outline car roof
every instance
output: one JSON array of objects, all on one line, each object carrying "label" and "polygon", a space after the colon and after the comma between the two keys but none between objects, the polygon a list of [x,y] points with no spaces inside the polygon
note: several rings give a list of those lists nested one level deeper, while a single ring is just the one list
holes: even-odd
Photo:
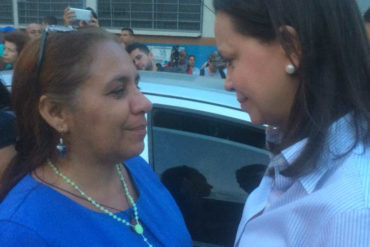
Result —
[{"label": "car roof", "polygon": [[236,110],[241,111],[239,102],[236,99],[235,92],[229,92],[224,89],[224,80],[210,77],[189,75],[179,73],[157,72],[140,71],[140,81],[139,86],[142,92],[147,95],[155,95],[165,97],[169,97],[177,99],[181,99],[215,105],[233,109]]}]

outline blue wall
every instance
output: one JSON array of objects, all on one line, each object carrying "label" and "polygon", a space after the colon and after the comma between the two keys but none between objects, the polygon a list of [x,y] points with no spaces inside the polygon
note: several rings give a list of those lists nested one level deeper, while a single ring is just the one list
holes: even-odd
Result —
[{"label": "blue wall", "polygon": [[[217,50],[216,46],[198,45],[179,44],[180,49],[184,47],[188,55],[193,55],[196,57],[196,61],[195,66],[199,68],[208,60],[208,55]],[[147,45],[159,47],[166,47],[174,45],[172,44],[168,44],[148,43],[144,43]]]}]

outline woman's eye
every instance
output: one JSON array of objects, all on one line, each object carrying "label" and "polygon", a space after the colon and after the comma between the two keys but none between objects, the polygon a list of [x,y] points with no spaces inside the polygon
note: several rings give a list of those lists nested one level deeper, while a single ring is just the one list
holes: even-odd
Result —
[{"label": "woman's eye", "polygon": [[111,96],[112,95],[117,98],[121,98],[124,94],[124,91],[126,91],[122,88],[115,90],[111,92]]}]

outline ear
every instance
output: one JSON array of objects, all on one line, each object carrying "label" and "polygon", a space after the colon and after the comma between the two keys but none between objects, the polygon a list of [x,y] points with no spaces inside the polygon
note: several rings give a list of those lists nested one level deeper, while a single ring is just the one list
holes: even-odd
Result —
[{"label": "ear", "polygon": [[39,104],[39,112],[43,119],[53,128],[58,132],[60,133],[64,133],[68,132],[67,116],[67,112],[66,108],[59,104],[51,100],[50,97],[46,96],[47,95],[43,95],[40,97]]},{"label": "ear", "polygon": [[281,26],[279,29],[281,35],[281,39],[282,39],[281,43],[289,59],[296,68],[299,68],[300,64],[301,55],[302,49],[300,40],[298,35],[296,31],[292,26],[286,25],[285,26]]},{"label": "ear", "polygon": [[151,51],[148,55],[152,60],[153,58],[154,57],[152,52]]}]

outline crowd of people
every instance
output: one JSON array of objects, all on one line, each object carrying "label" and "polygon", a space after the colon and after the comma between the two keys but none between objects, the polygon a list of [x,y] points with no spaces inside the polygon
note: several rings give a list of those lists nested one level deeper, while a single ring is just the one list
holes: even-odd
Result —
[{"label": "crowd of people", "polygon": [[180,210],[172,196],[146,162],[138,155],[143,151],[146,132],[146,114],[152,109],[151,103],[138,88],[139,70],[161,71],[224,78],[224,88],[235,93],[243,111],[247,112],[254,124],[266,125],[266,147],[271,154],[271,159],[257,188],[248,196],[235,239],[235,247],[294,246],[343,246],[370,247],[370,43],[370,8],[362,17],[354,0],[311,1],[293,0],[213,0],[216,13],[215,38],[218,51],[212,53],[201,68],[194,67],[196,57],[174,45],[168,64],[157,64],[154,56],[145,44],[137,43],[132,28],[122,28],[119,38],[99,27],[98,17],[91,8],[91,21],[77,20],[75,14],[69,7],[65,9],[63,18],[65,26],[78,26],[77,30],[68,28],[60,32],[44,31],[45,27],[57,24],[55,18],[45,18],[43,24],[31,23],[25,32],[11,28],[0,29],[3,43],[2,69],[14,69],[11,95],[0,83],[0,242],[1,246],[153,246],[183,247],[194,246]]},{"label": "crowd of people", "polygon": [[[224,79],[227,71],[226,65],[217,51],[210,53],[207,61],[202,64],[201,68],[195,67],[196,59],[195,55],[188,55],[185,49],[179,49],[178,45],[174,45],[170,56],[165,64],[159,63],[147,46],[142,43],[135,42],[135,35],[133,29],[124,26],[118,36],[120,42],[127,50],[135,64],[138,70],[159,71],[179,73],[183,73],[191,75],[206,76]],[[45,16],[40,24],[36,23],[32,23],[27,26],[25,30],[17,30],[11,27],[5,28],[3,33],[11,32],[10,36],[14,36],[17,38],[12,38],[13,41],[6,46],[12,46],[8,50],[9,54],[0,55],[0,70],[8,69],[12,69],[14,64],[26,41],[40,38],[42,33],[46,26],[58,24],[57,18],[53,16]],[[77,25],[79,27],[86,27],[90,26],[99,27],[98,17],[94,10],[90,8],[86,8],[91,11],[91,21],[75,21],[76,17],[74,11],[69,8],[64,9],[63,21],[65,26]],[[4,47],[6,43],[6,39],[7,35],[4,35],[3,39]]]}]

